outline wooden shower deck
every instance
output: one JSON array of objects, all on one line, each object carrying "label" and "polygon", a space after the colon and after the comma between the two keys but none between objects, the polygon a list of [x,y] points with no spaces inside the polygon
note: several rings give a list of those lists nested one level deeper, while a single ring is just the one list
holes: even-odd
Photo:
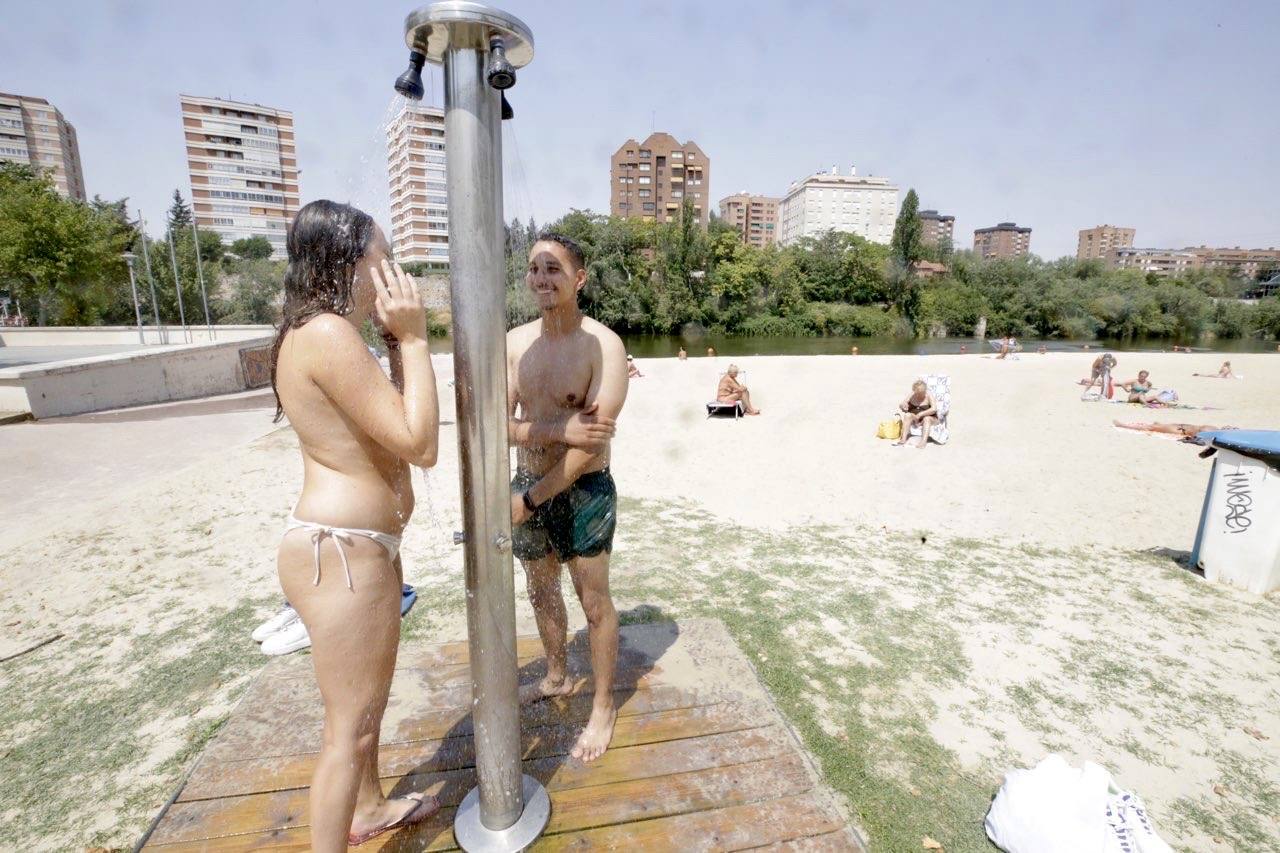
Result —
[{"label": "wooden shower deck", "polygon": [[[525,707],[522,717],[524,770],[547,785],[552,801],[551,823],[533,850],[736,850],[764,847],[775,850],[835,851],[862,850],[859,839],[817,783],[801,752],[735,645],[719,623],[698,621],[623,627],[617,693],[620,709],[613,746],[600,761],[587,767],[566,757],[591,706],[589,681],[580,676],[574,695]],[[319,738],[319,700],[306,655],[271,662],[260,675],[161,818],[145,847],[159,851],[308,850],[307,786]],[[378,837],[358,850],[456,850],[451,826],[456,806],[474,784],[467,645],[460,643],[403,648],[383,729],[381,769],[387,793],[428,792],[439,798],[445,808],[425,824]],[[517,645],[522,683],[542,676],[541,646],[536,637],[522,637]],[[589,670],[585,637],[579,634],[570,645],[570,670],[581,676]]]}]

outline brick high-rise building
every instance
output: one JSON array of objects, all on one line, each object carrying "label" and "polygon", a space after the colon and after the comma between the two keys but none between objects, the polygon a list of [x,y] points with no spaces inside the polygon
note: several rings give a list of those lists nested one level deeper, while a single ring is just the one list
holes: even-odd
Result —
[{"label": "brick high-rise building", "polygon": [[651,219],[659,222],[676,221],[685,198],[690,200],[696,217],[705,228],[709,220],[710,208],[710,162],[705,153],[692,141],[681,143],[668,133],[655,132],[640,143],[630,138],[612,155],[610,169],[610,214],[618,217]]},{"label": "brick high-rise building", "polygon": [[953,246],[954,216],[939,214],[937,210],[930,209],[918,211],[918,218],[921,224],[921,242],[925,245],[937,246],[942,245]]},{"label": "brick high-rise building", "polygon": [[719,213],[720,219],[738,229],[744,243],[758,247],[775,244],[779,199],[770,197],[749,194],[745,190],[737,194],[725,197],[719,201]]},{"label": "brick high-rise building", "polygon": [[18,163],[50,172],[55,185],[61,194],[74,199],[87,200],[75,127],[64,118],[59,110],[44,99],[4,93],[0,93],[0,160]]},{"label": "brick high-rise building", "polygon": [[391,200],[391,243],[398,262],[424,262],[436,265],[447,265],[449,245],[444,110],[407,100],[405,106],[388,127],[388,170]]},{"label": "brick high-rise building", "polygon": [[1077,260],[1103,259],[1107,261],[1114,249],[1134,246],[1135,229],[1105,225],[1079,231],[1077,254]]},{"label": "brick high-rise building", "polygon": [[1032,229],[1028,227],[1021,227],[1012,222],[1002,222],[995,226],[974,230],[974,252],[985,258],[1012,258],[1026,256],[1029,252],[1029,246]]},{"label": "brick high-rise building", "polygon": [[835,166],[829,172],[819,172],[792,183],[779,207],[779,245],[789,245],[805,237],[818,237],[829,231],[852,233],[885,245],[890,245],[898,209],[898,187],[882,177],[856,175],[856,169],[851,166],[849,175],[841,175]]},{"label": "brick high-rise building", "polygon": [[286,230],[299,208],[299,186],[292,113],[261,105],[184,95],[179,96],[191,184],[193,213],[200,228],[219,233],[227,246],[238,239],[263,236],[272,244],[273,258],[286,258]]},{"label": "brick high-rise building", "polygon": [[1117,269],[1135,269],[1145,273],[1152,273],[1164,277],[1179,275],[1198,268],[1201,260],[1192,252],[1153,248],[1119,247],[1111,250],[1107,258],[1109,268]]}]

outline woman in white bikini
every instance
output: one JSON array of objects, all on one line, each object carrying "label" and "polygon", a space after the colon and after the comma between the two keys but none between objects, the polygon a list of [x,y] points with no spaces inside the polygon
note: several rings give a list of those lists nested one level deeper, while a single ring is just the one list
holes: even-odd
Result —
[{"label": "woman in white bikini", "polygon": [[[378,738],[396,658],[400,627],[401,580],[397,558],[401,534],[415,507],[409,465],[431,467],[436,461],[439,422],[436,384],[427,343],[425,310],[412,280],[390,260],[386,239],[371,217],[353,207],[319,200],[300,209],[289,233],[283,319],[272,352],[272,377],[280,414],[287,415],[301,445],[304,484],[277,554],[282,589],[303,620],[311,637],[313,663],[324,706],[324,733],[309,792],[313,851],[342,851],[390,829],[424,820],[440,808],[430,797],[385,798],[378,779]],[[390,381],[363,342],[359,328],[371,319],[390,348]]]}]

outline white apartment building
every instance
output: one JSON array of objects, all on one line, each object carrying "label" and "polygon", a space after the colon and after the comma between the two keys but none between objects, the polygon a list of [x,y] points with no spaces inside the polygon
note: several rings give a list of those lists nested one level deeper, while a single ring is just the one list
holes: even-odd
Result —
[{"label": "white apartment building", "polygon": [[449,252],[444,110],[407,100],[406,105],[387,128],[388,164],[391,204],[391,238],[393,254],[399,263],[424,262],[439,266],[447,265]]},{"label": "white apartment building", "polygon": [[851,167],[848,175],[840,175],[834,165],[830,172],[821,172],[792,183],[785,194],[778,212],[778,245],[789,245],[804,237],[818,237],[829,230],[857,234],[871,241],[887,245],[891,242],[895,222],[899,208],[898,187],[886,178],[869,176],[857,176],[855,167]]},{"label": "white apartment building", "polygon": [[192,195],[193,213],[199,228],[219,233],[227,247],[239,239],[262,236],[272,243],[274,259],[287,258],[286,243],[287,228],[300,207],[298,175],[292,113],[260,105],[183,95],[180,100]]},{"label": "white apartment building", "polygon": [[86,194],[75,127],[65,120],[60,111],[44,99],[4,93],[0,92],[0,160],[23,164],[50,174],[58,191],[64,196],[84,201]]}]

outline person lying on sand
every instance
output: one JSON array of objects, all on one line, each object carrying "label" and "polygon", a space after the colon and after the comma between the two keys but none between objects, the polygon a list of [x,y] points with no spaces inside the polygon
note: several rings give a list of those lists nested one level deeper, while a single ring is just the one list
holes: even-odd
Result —
[{"label": "person lying on sand", "polygon": [[760,415],[761,411],[753,407],[750,401],[749,389],[736,379],[740,369],[734,364],[730,364],[725,375],[720,380],[717,390],[717,402],[742,402],[746,415]]},{"label": "person lying on sand", "polygon": [[1216,378],[1234,378],[1230,361],[1225,361],[1218,372],[1214,374],[1193,373],[1192,375],[1197,377]]},{"label": "person lying on sand", "polygon": [[901,437],[893,446],[906,445],[912,425],[919,422],[921,428],[921,436],[917,447],[924,450],[927,445],[931,427],[937,423],[937,410],[935,400],[928,391],[926,383],[922,380],[916,380],[912,386],[912,392],[899,406],[902,422]]},{"label": "person lying on sand", "polygon": [[1153,399],[1155,391],[1149,377],[1149,371],[1140,370],[1136,379],[1117,383],[1118,386],[1128,392],[1127,401],[1131,403],[1145,403]]},{"label": "person lying on sand", "polygon": [[1220,427],[1209,425],[1201,425],[1182,423],[1147,423],[1137,422],[1127,423],[1116,420],[1112,423],[1119,428],[1153,433],[1177,435],[1187,438],[1193,438],[1201,432],[1211,432],[1229,429],[1234,427]]}]

